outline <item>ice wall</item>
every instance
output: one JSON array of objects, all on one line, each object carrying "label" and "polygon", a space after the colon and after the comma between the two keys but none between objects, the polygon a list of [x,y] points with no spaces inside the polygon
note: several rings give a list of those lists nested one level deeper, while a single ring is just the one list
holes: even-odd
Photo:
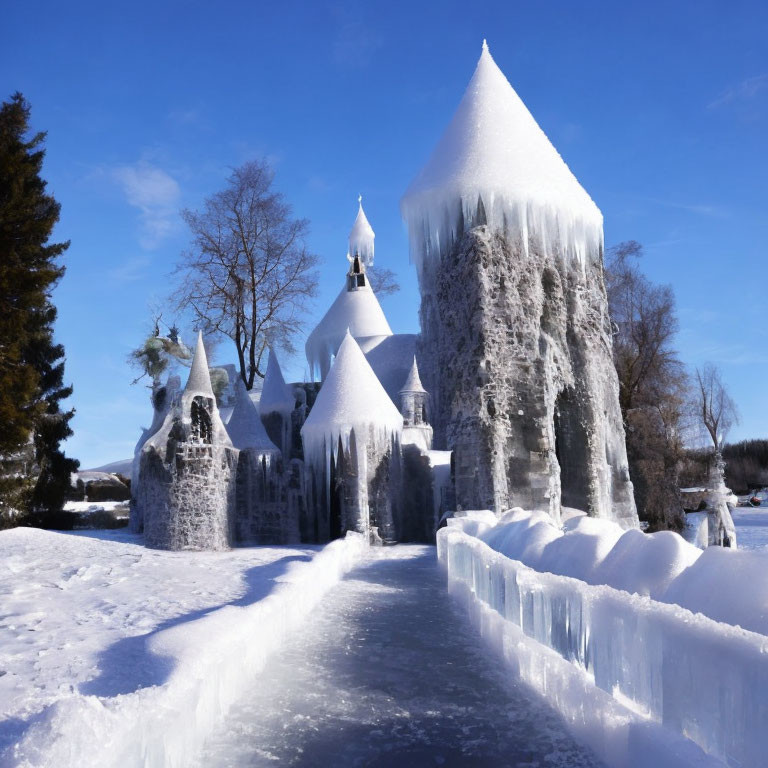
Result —
[{"label": "ice wall", "polygon": [[[464,599],[486,636],[500,648],[525,682],[539,689],[558,707],[575,730],[611,766],[707,765],[707,758],[683,740],[683,736],[728,765],[760,765],[768,751],[768,733],[763,726],[767,719],[768,645],[767,637],[713,621],[682,608],[622,591],[532,569],[491,549],[486,543],[452,525],[438,532],[438,554],[447,571],[450,588]],[[570,664],[554,663],[548,648]],[[611,697],[597,695],[596,687]]]}]

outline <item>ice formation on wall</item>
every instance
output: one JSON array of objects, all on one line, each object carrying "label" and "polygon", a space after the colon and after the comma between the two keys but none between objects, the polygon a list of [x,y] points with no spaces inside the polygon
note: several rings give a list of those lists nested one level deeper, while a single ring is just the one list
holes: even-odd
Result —
[{"label": "ice formation on wall", "polygon": [[141,451],[146,443],[161,427],[180,389],[180,380],[178,376],[171,375],[164,386],[154,387],[152,392],[153,420],[149,428],[144,429],[135,447],[131,473],[131,502],[130,525],[132,532],[140,534],[143,530],[143,515],[136,492],[139,486],[140,477]]},{"label": "ice formation on wall", "polygon": [[395,435],[399,439],[403,423],[402,416],[381,385],[349,330],[344,337],[330,371],[302,428],[301,433],[307,461],[316,463],[317,457],[324,456],[325,446],[335,446],[340,439],[347,446],[352,430],[359,436],[366,434],[370,427],[387,439]]},{"label": "ice formation on wall", "polygon": [[349,234],[349,257],[352,258],[357,255],[361,258],[365,266],[372,266],[374,262],[374,244],[375,234],[367,218],[362,205],[362,196],[358,196],[359,208],[358,213],[351,230]]},{"label": "ice formation on wall", "polygon": [[[348,330],[355,339],[362,339],[375,337],[382,338],[392,336],[392,331],[377,299],[367,280],[362,266],[362,273],[352,273],[356,267],[353,260],[345,285],[329,309],[307,339],[305,350],[312,376],[318,375],[324,380],[330,368],[331,362]],[[359,278],[352,282],[351,277]]]},{"label": "ice formation on wall", "polygon": [[401,203],[402,212],[409,229],[413,257],[421,276],[425,260],[439,257],[461,233],[465,222],[476,221],[478,214],[478,201],[482,201],[485,219],[491,228],[510,231],[526,244],[530,235],[580,260],[599,254],[603,242],[602,214],[572,173],[494,61],[485,42],[477,67],[456,112],[428,162],[409,187]]},{"label": "ice formation on wall", "polygon": [[206,353],[200,333],[186,388],[173,405],[157,433],[148,440],[141,451],[140,480],[137,499],[143,514],[145,539],[149,546],[166,549],[225,549],[232,543],[235,494],[235,472],[238,455],[220,418],[209,375]]},{"label": "ice formation on wall", "polygon": [[626,526],[637,526],[618,397],[618,383],[611,353],[612,337],[602,273],[602,216],[501,73],[484,45],[476,71],[453,119],[432,156],[404,196],[401,207],[410,231],[412,254],[419,272],[421,336],[419,362],[423,380],[431,398],[435,448],[453,450],[457,508],[490,508],[499,513],[514,506],[546,511],[557,520],[561,505],[587,510],[592,515],[620,520]]},{"label": "ice formation on wall", "polygon": [[393,540],[396,534],[397,510],[400,485],[400,439],[403,422],[401,415],[384,390],[357,343],[347,331],[329,373],[301,430],[305,459],[313,488],[310,494],[316,509],[314,525],[320,539],[341,535],[345,530],[356,530],[366,534],[372,541]]}]

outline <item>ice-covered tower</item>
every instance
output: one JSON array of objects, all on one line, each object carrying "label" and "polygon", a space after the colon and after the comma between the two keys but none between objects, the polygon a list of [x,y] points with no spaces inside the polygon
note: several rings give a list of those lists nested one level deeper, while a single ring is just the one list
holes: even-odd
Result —
[{"label": "ice-covered tower", "polygon": [[427,399],[428,395],[421,382],[415,356],[409,374],[400,392],[401,404],[401,413],[403,417],[403,427],[402,444],[417,444],[422,450],[427,451],[431,449],[433,432],[427,418]]},{"label": "ice-covered tower", "polygon": [[401,203],[421,288],[421,372],[431,397],[436,447],[453,449],[457,503],[464,507],[488,507],[500,512],[512,506],[548,510],[557,520],[562,504],[633,526],[637,519],[627,464],[602,266],[603,235],[602,214],[564,162],[495,63],[485,42],[477,67],[456,112],[425,167],[412,182]]},{"label": "ice-covered tower", "polygon": [[259,411],[262,421],[271,441],[281,449],[284,458],[287,462],[291,458],[292,416],[296,403],[296,399],[291,389],[285,382],[275,350],[271,347],[259,405]]},{"label": "ice-covered tower", "polygon": [[165,549],[225,549],[232,543],[235,505],[235,472],[238,455],[221,420],[212,388],[203,341],[200,333],[186,388],[170,407],[159,430],[146,442],[141,451],[139,481],[137,499],[143,514],[145,541],[150,546]]},{"label": "ice-covered tower", "polygon": [[308,337],[305,349],[312,376],[319,375],[323,381],[330,370],[331,363],[348,330],[365,349],[393,333],[370,284],[364,268],[373,262],[373,232],[361,206],[357,218],[350,234],[349,266],[344,287],[321,320]]},{"label": "ice-covered tower", "polygon": [[357,255],[365,266],[372,266],[374,261],[374,244],[375,234],[367,218],[362,205],[362,196],[358,197],[359,208],[358,213],[351,230],[349,234],[349,258],[352,259]]},{"label": "ice-covered tower", "polygon": [[354,530],[368,534],[372,541],[393,540],[397,535],[395,523],[399,516],[400,486],[400,440],[403,422],[401,415],[384,390],[356,341],[347,333],[301,432],[311,485],[310,516],[302,522],[302,539],[322,541],[343,535],[346,531]]}]

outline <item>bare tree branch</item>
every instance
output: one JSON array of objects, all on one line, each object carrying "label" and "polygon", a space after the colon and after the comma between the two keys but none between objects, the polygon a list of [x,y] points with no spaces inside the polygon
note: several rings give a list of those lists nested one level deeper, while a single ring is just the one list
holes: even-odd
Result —
[{"label": "bare tree branch", "polygon": [[182,255],[176,270],[179,285],[174,297],[178,308],[191,311],[196,322],[206,333],[223,335],[231,339],[236,346],[241,377],[248,388],[252,388],[256,376],[264,377],[263,361],[266,349],[273,344],[292,352],[292,340],[302,327],[302,317],[316,291],[316,256],[307,250],[305,242],[309,227],[307,219],[293,219],[292,210],[281,194],[273,190],[273,171],[265,161],[252,161],[233,171],[225,188],[206,200],[201,211],[183,210],[182,216],[191,231],[191,246]]}]

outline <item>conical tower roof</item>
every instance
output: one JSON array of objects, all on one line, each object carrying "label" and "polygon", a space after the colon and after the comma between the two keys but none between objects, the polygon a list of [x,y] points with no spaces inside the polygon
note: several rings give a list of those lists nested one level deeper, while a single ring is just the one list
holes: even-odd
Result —
[{"label": "conical tower roof", "polygon": [[373,427],[387,433],[399,433],[402,428],[402,416],[382,386],[354,338],[347,332],[342,342],[330,371],[302,428],[301,434],[306,446],[311,449],[320,446],[325,440],[327,445],[333,446],[341,435],[343,440],[349,437],[350,432],[354,429],[358,439],[363,439],[369,428]]},{"label": "conical tower roof", "polygon": [[195,352],[193,358],[187,383],[185,388],[184,395],[203,395],[210,398],[214,398],[208,365],[206,352],[204,346],[202,332],[199,331]]},{"label": "conical tower roof", "polygon": [[416,358],[414,355],[412,367],[411,368],[405,383],[400,392],[401,394],[406,393],[422,393],[426,394],[426,391],[423,387],[419,374]]},{"label": "conical tower roof", "polygon": [[305,348],[310,370],[313,376],[318,372],[323,380],[328,372],[332,356],[336,354],[347,332],[357,339],[392,336],[392,331],[373,291],[367,281],[365,285],[351,291],[344,287],[321,320],[308,337]]},{"label": "conical tower roof", "polygon": [[374,244],[375,234],[369,222],[362,206],[362,196],[358,196],[359,208],[358,213],[351,230],[349,234],[349,254],[351,258],[358,254],[365,266],[372,266],[374,261]]},{"label": "conical tower roof", "polygon": [[423,241],[425,230],[433,248],[439,249],[451,235],[444,230],[446,217],[456,227],[460,210],[467,221],[474,221],[481,198],[489,225],[515,227],[524,234],[535,232],[558,241],[563,248],[574,251],[581,257],[585,248],[602,242],[602,214],[553,146],[493,59],[484,40],[481,55],[472,78],[451,121],[426,164],[410,185],[401,202],[401,209],[410,229],[413,249],[414,239]]},{"label": "conical tower roof", "polygon": [[235,405],[229,421],[226,426],[227,431],[234,447],[240,450],[254,450],[260,452],[275,452],[279,450],[270,439],[267,434],[256,407],[250,397],[242,380],[238,378],[238,383],[236,388]]},{"label": "conical tower roof", "polygon": [[291,413],[295,407],[295,397],[285,381],[274,349],[270,348],[269,356],[259,407],[260,414],[265,414],[274,412],[281,413]]}]

